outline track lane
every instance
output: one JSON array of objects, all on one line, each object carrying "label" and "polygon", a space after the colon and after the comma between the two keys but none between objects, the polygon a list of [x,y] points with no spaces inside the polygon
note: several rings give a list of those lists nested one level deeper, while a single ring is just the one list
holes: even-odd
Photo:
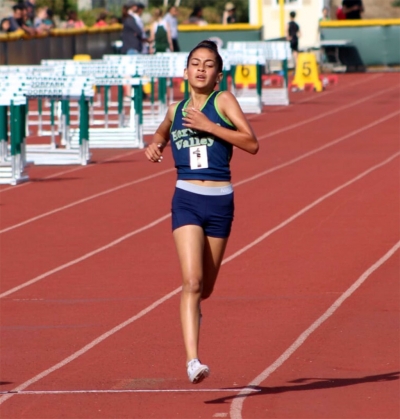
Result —
[{"label": "track lane", "polygon": [[356,292],[345,301],[335,314],[330,318],[274,373],[261,383],[262,391],[255,397],[249,395],[244,404],[241,416],[245,418],[259,417],[292,418],[306,417],[311,419],[332,418],[385,418],[396,419],[400,410],[400,403],[398,398],[400,358],[397,349],[400,343],[397,330],[399,325],[398,312],[399,293],[398,280],[399,252],[393,255],[368,277]]},{"label": "track lane", "polygon": [[[84,183],[81,181],[78,188],[71,188],[61,195],[55,192],[59,189],[58,184],[62,179],[54,179],[54,188],[47,188],[51,196],[44,195],[44,187],[30,193],[28,191],[26,196],[20,196],[20,201],[14,197],[0,196],[2,203],[5,207],[9,206],[11,210],[6,212],[1,222],[1,230],[6,229],[16,224],[22,223],[28,218],[32,218],[31,213],[35,217],[47,212],[52,211],[58,207],[68,206],[75,195],[80,201],[84,198],[83,194],[76,195],[77,192],[86,191],[92,187],[96,193],[104,192],[104,186],[110,185],[110,180],[120,182],[116,176],[115,168],[111,168],[113,173],[111,177],[104,167],[100,168],[96,167],[95,173],[84,173],[91,179]],[[368,99],[358,99],[350,103],[346,103],[335,110],[325,112],[321,115],[296,121],[283,129],[273,130],[272,124],[272,133],[268,134],[264,139],[284,132],[294,128],[337,113],[340,109],[344,110],[363,103]],[[126,165],[122,169],[121,175],[123,179],[131,179],[133,174],[134,179],[154,173],[154,167],[151,173],[148,167],[144,168],[135,166]],[[366,98],[378,96],[383,93],[371,89],[366,96]],[[253,123],[257,129],[257,121],[262,121],[259,116],[255,116]],[[132,162],[143,161],[143,157],[136,156]],[[77,180],[76,178],[66,179],[70,181]],[[8,217],[11,217],[11,222],[8,221]],[[288,109],[281,109],[284,112]],[[281,123],[278,117],[277,122]],[[276,118],[274,114],[273,122]],[[260,129],[264,129],[263,124]],[[301,118],[305,117],[302,113]],[[140,151],[136,150],[131,153]],[[309,113],[310,110],[305,109]],[[284,119],[288,118],[284,115]],[[291,118],[293,121],[293,114]]]},{"label": "track lane", "polygon": [[[374,232],[374,238],[364,227],[376,213],[377,208],[382,210],[382,200],[375,196],[393,196],[378,188],[382,181],[382,173],[373,173],[373,191],[371,195],[371,180],[367,178],[343,192],[353,199],[343,201],[341,196],[335,196],[332,200],[342,204],[341,214],[337,211],[316,234],[309,234],[309,224],[302,219],[298,221],[299,226],[308,233],[308,237],[297,245],[297,252],[289,252],[296,259],[288,268],[295,269],[298,263],[304,268],[300,284],[298,275],[289,276],[285,281],[266,282],[256,279],[265,275],[264,249],[257,248],[251,253],[249,262],[259,262],[260,271],[254,263],[251,272],[254,287],[243,289],[243,274],[237,268],[242,266],[243,260],[239,259],[225,266],[220,283],[229,288],[228,294],[221,288],[205,310],[207,344],[203,344],[203,357],[214,359],[214,375],[207,381],[210,388],[239,385],[237,377],[245,380],[257,367],[260,360],[265,361],[265,351],[260,343],[261,333],[275,344],[269,350],[272,355],[294,334],[332,299],[332,285],[343,286],[353,273],[339,264],[325,266],[323,258],[317,259],[332,281],[320,281],[321,276],[306,275],[303,254],[297,254],[300,248],[303,253],[327,255],[332,258],[332,249],[321,248],[320,241],[327,231],[341,231],[346,240],[346,247],[342,241],[335,243],[335,256],[347,254],[347,247],[352,249],[354,257],[360,257],[364,264],[368,258],[364,247],[351,244],[346,229],[340,230],[333,228],[338,222],[352,225],[359,215],[360,203],[354,196],[356,188],[367,199],[373,200],[374,205],[370,205],[363,224],[357,226],[358,235],[353,237],[356,244],[362,243],[359,234],[374,240],[374,252],[381,250],[382,245],[378,237],[394,231],[377,227]],[[65,379],[49,376],[31,389],[51,389],[61,385],[67,389],[77,383],[83,384],[92,378],[100,386],[112,384],[114,388],[143,385],[161,387],[169,385],[181,386],[183,378],[166,380],[176,368],[175,362],[164,364],[168,368],[159,370],[165,361],[163,354],[177,352],[177,358],[183,350],[175,345],[180,334],[177,322],[170,322],[170,317],[177,314],[169,303],[160,307],[161,313],[153,312],[141,322],[136,323],[128,329],[123,330],[111,339],[73,363],[63,368],[62,375]],[[215,400],[204,394],[178,396],[207,402],[201,412],[215,411]],[[106,417],[114,407],[110,405],[110,395],[95,399],[100,402],[102,414],[98,417]],[[164,417],[172,406],[171,397],[165,396],[163,407],[152,413],[155,417]],[[43,402],[48,403],[50,399],[42,396],[31,405],[33,415],[43,407]],[[93,409],[86,396],[74,395],[76,405],[81,405],[85,399],[86,414]],[[332,202],[327,202],[315,209],[317,213],[331,212]],[[282,248],[273,240],[266,246],[282,257]],[[392,179],[393,166],[382,169],[385,179]],[[292,225],[287,231],[281,230],[282,239],[293,236]],[[247,321],[243,322],[242,314],[246,311],[252,322],[250,328]],[[277,307],[284,308],[282,318],[274,316]],[[133,363],[134,371],[130,374],[125,371],[130,368],[132,360],[140,359],[140,363]],[[355,272],[361,267],[353,261],[347,261]],[[320,218],[314,213],[304,217],[314,221]],[[379,220],[386,228],[388,217],[380,217]],[[223,365],[235,365],[234,376],[231,369],[224,369]],[[273,299],[275,292],[278,296],[283,290],[285,298]],[[140,410],[138,417],[145,417],[149,410]],[[147,340],[149,328],[154,330],[151,341]],[[246,356],[237,344],[241,339],[243,343]],[[282,274],[278,275],[268,272],[274,278],[282,278]],[[118,377],[117,382],[110,383],[110,377]],[[267,300],[260,298],[267,290],[268,294]],[[232,323],[236,325],[234,336],[231,332]],[[15,398],[4,406],[14,405]],[[143,375],[152,371],[159,375]],[[283,267],[276,262],[272,268]],[[288,316],[296,321],[287,323]],[[302,234],[296,227],[296,237]],[[319,291],[314,293],[309,291],[314,287]],[[321,288],[329,292],[321,295]],[[265,336],[265,327],[269,324],[268,332]],[[96,377],[91,373],[94,368],[97,372]],[[188,415],[188,411],[183,409],[182,415]],[[118,411],[124,413],[123,404]],[[388,181],[388,187],[393,186],[393,182]],[[265,324],[266,319],[275,320]],[[119,395],[123,400],[127,400],[124,395]],[[271,250],[270,256],[272,261],[274,256]],[[130,402],[125,408],[132,408]],[[257,323],[259,332],[255,333]],[[222,315],[229,312],[229,317]],[[337,276],[338,267],[341,273]],[[292,287],[297,284],[298,290]],[[228,355],[234,358],[227,360]],[[243,356],[248,360],[245,364]],[[251,348],[250,354],[246,348]],[[330,222],[333,226],[325,225]]]},{"label": "track lane", "polygon": [[377,149],[378,151],[378,146]]},{"label": "track lane", "polygon": [[[57,225],[58,236],[54,234],[54,229],[44,220],[27,226],[21,231],[13,231],[6,233],[6,238],[3,238],[4,250],[3,257],[9,258],[10,263],[3,267],[2,275],[10,282],[3,282],[3,287],[10,283],[19,283],[14,274],[18,274],[18,269],[14,264],[20,265],[18,258],[12,258],[16,251],[27,256],[34,249],[35,254],[39,253],[43,256],[39,259],[34,259],[34,266],[25,265],[26,272],[31,272],[39,274],[45,270],[49,254],[54,254],[55,248],[66,248],[66,251],[55,254],[52,267],[65,263],[76,255],[82,254],[85,244],[91,244],[83,239],[87,231],[96,231],[96,237],[91,236],[91,241],[107,243],[106,239],[101,241],[101,231],[107,234],[111,233],[115,238],[115,231],[108,228],[106,220],[116,216],[122,225],[117,212],[122,210],[120,218],[124,218],[124,209],[132,208],[132,218],[135,222],[143,219],[142,207],[133,206],[132,196],[121,190],[117,193],[78,206],[65,214],[58,213],[53,220]],[[279,146],[279,153],[292,153],[292,148],[301,153],[300,142],[296,138],[291,140],[290,144],[274,143],[269,145],[270,150],[264,150],[264,156],[268,160],[271,154],[276,157],[275,152],[270,152],[273,146]],[[240,157],[233,161],[234,172],[245,175],[249,175],[248,167],[255,171],[259,168],[253,164],[246,165],[250,157],[241,153]],[[171,174],[160,178],[157,182],[157,190],[165,193],[165,188],[173,184]],[[27,235],[34,237],[39,228],[41,239],[35,242],[36,247],[32,248],[32,242],[28,242],[23,238]],[[364,113],[366,118],[370,118],[372,112],[377,115],[377,111],[372,101],[370,111]],[[316,146],[321,144],[319,140],[305,133],[306,143],[310,137]],[[170,196],[166,194],[164,200],[167,212],[169,208]],[[127,202],[115,209],[113,204],[114,200]],[[391,116],[387,114],[389,107],[384,107],[379,111],[386,115],[384,119]],[[156,199],[157,195],[152,195],[151,191],[147,191],[149,197]],[[83,217],[82,210],[87,211],[86,221]],[[145,167],[151,166],[144,161],[140,163]],[[103,214],[98,212],[99,205],[103,209]],[[368,124],[360,129],[368,129]],[[339,131],[332,130],[333,135]],[[85,248],[89,251],[92,245]],[[19,248],[14,249],[15,243]],[[158,213],[157,218],[162,214]],[[131,225],[127,219],[127,224]],[[70,241],[69,245],[66,239]]]}]

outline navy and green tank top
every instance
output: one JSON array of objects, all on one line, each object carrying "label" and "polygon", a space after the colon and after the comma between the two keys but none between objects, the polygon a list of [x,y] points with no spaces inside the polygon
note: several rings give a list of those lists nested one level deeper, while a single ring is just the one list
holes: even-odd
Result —
[{"label": "navy and green tank top", "polygon": [[[233,145],[225,141],[208,133],[187,128],[183,126],[183,112],[189,100],[179,102],[176,107],[173,121],[170,132],[170,141],[177,171],[178,180],[201,180],[230,181],[231,177],[230,168],[230,162],[233,150]],[[233,130],[237,130],[229,121],[220,114],[216,102],[216,98],[222,92],[214,91],[208,98],[205,104],[201,110],[207,117],[211,121],[221,126]],[[199,150],[206,153],[207,167],[203,168],[200,163],[199,168],[194,167],[191,154],[196,154]]]}]

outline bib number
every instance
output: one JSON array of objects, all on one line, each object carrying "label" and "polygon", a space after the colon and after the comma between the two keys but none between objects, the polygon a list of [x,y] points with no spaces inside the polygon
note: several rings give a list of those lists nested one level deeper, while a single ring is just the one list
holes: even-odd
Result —
[{"label": "bib number", "polygon": [[208,163],[207,146],[205,145],[200,145],[202,146],[190,147],[188,148],[190,155],[190,165],[192,170],[208,168]]}]

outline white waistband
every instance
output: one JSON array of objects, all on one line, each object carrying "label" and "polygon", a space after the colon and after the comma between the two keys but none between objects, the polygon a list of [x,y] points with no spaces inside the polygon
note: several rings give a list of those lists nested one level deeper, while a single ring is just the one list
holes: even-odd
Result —
[{"label": "white waistband", "polygon": [[233,188],[232,184],[221,186],[213,186],[215,187],[197,185],[183,180],[177,180],[176,187],[180,189],[186,190],[186,191],[198,194],[212,196],[227,195],[233,193]]}]

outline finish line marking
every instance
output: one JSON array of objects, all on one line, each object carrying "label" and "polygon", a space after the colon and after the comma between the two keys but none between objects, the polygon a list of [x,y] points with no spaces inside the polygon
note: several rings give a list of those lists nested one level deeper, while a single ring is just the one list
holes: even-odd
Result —
[{"label": "finish line marking", "polygon": [[[137,389],[93,390],[46,390],[30,391],[26,390],[16,391],[10,391],[0,392],[0,394],[25,395],[60,395],[67,394],[65,395],[74,394],[97,394],[142,393],[171,393],[210,392],[225,392],[236,393],[240,392],[244,390],[243,386],[242,388],[232,389],[163,389]],[[245,388],[246,393],[259,392],[261,391],[261,389]]]}]

